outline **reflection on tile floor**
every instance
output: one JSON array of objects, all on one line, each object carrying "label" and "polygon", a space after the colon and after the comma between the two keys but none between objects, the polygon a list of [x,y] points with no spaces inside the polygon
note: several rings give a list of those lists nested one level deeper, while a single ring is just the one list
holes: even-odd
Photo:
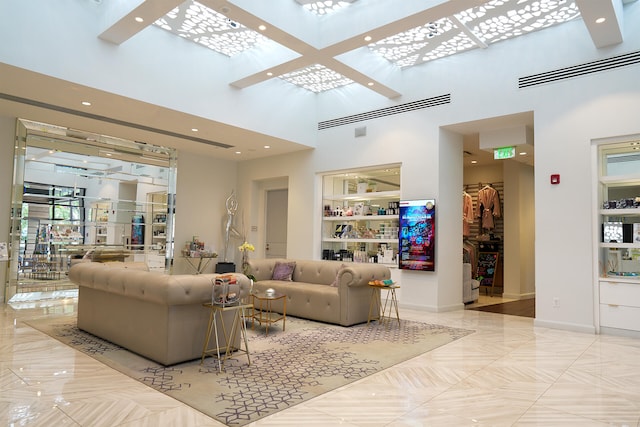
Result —
[{"label": "reflection on tile floor", "polygon": [[[477,330],[472,335],[252,424],[256,426],[329,426],[529,426],[640,426],[640,340],[606,335],[600,336],[534,327],[532,319],[466,310],[443,313],[429,313],[401,308],[401,316],[409,319]],[[2,306],[0,321],[0,425],[73,426],[222,426],[215,421],[183,404],[149,388],[25,325],[23,320],[48,316],[75,316],[77,305],[75,295],[45,295],[38,301],[27,298]]]}]

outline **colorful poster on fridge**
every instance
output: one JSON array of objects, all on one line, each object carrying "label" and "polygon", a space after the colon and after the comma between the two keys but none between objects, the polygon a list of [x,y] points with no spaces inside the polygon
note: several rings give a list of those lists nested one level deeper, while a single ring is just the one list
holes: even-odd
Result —
[{"label": "colorful poster on fridge", "polygon": [[399,259],[399,269],[422,271],[435,271],[435,199],[426,199],[422,200],[400,201],[400,210],[399,214],[400,224]]}]

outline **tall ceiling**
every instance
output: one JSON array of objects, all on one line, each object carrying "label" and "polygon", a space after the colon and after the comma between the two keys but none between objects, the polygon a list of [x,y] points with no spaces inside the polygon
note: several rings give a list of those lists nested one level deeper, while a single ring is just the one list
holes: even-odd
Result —
[{"label": "tall ceiling", "polygon": [[[114,46],[122,45],[148,31],[166,31],[199,44],[213,55],[227,56],[230,65],[242,64],[234,78],[225,83],[241,91],[276,78],[298,86],[297,90],[322,93],[327,90],[340,91],[345,85],[359,85],[387,99],[395,100],[404,95],[388,75],[451,55],[461,55],[472,49],[491,49],[493,44],[509,38],[518,37],[572,20],[582,19],[596,48],[622,43],[622,5],[636,0],[402,0],[360,0],[342,1],[281,0],[275,1],[231,0],[152,0],[134,1],[84,0],[95,2],[112,20],[94,36]],[[26,70],[0,62],[0,114],[15,116],[142,141],[151,140],[158,144],[182,149],[229,159],[254,158],[305,149],[304,145],[177,111]],[[87,112],[78,106],[80,100],[89,100],[100,107]],[[136,115],[129,120],[120,119],[122,111],[135,111]],[[184,121],[192,122],[193,133],[184,132]],[[216,135],[215,142],[198,135]]]}]

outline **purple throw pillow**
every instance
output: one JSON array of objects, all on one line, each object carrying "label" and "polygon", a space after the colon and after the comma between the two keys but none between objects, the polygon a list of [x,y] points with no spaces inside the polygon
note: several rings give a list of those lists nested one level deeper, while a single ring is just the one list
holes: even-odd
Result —
[{"label": "purple throw pillow", "polygon": [[273,272],[272,276],[272,280],[292,281],[292,275],[295,268],[296,264],[295,262],[281,263],[283,262],[276,262]]}]

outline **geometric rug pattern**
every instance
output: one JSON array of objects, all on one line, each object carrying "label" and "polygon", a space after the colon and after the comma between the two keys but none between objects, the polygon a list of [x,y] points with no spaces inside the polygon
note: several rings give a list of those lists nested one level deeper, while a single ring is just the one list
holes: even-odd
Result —
[{"label": "geometric rug pattern", "polygon": [[377,322],[346,327],[325,324],[291,317],[287,317],[286,332],[272,325],[268,336],[258,324],[252,332],[250,323],[247,331],[251,361],[249,366],[245,353],[226,360],[222,372],[218,372],[218,364],[216,358],[208,357],[201,366],[200,359],[166,367],[76,328],[75,318],[60,318],[28,321],[33,327],[153,388],[187,404],[229,426],[241,426],[382,370],[386,368],[456,340],[473,332],[469,330],[405,320],[381,324]]}]

